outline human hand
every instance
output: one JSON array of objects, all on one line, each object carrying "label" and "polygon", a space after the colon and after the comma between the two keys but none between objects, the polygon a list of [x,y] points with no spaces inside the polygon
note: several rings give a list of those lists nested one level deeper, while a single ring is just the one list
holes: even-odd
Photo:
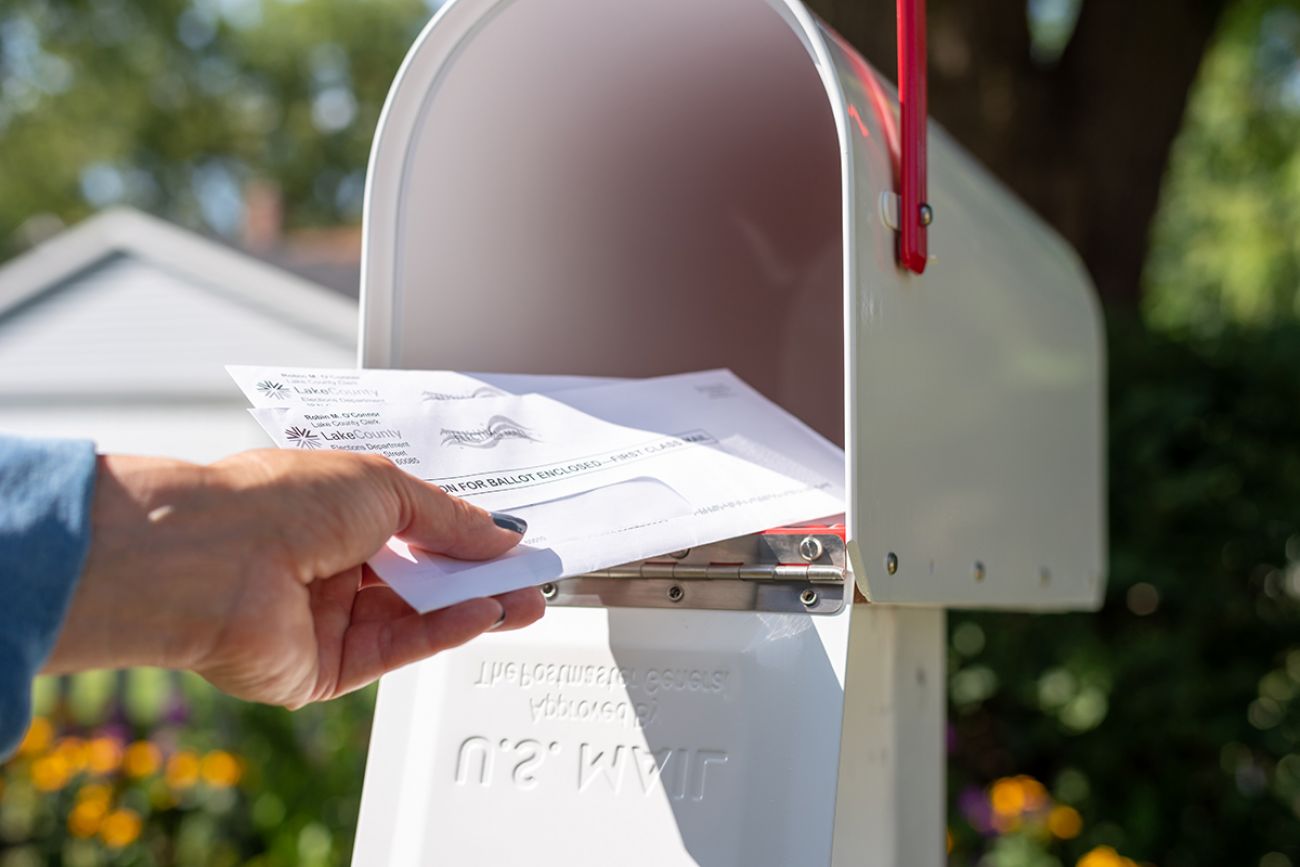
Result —
[{"label": "human hand", "polygon": [[545,609],[540,592],[531,588],[419,615],[362,564],[393,535],[432,551],[463,559],[487,559],[504,553],[523,537],[496,524],[490,514],[410,476],[383,458],[339,452],[295,453],[269,450],[242,453],[207,467],[161,459],[112,456],[101,457],[93,505],[91,550],[46,672],[146,665],[192,669],[236,697],[292,707],[336,697],[372,682],[383,673],[463,643],[489,629],[513,629],[536,621]]}]

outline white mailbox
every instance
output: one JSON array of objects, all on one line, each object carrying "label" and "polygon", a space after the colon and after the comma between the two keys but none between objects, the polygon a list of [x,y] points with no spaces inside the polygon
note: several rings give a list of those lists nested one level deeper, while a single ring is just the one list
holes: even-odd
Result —
[{"label": "white mailbox", "polygon": [[452,0],[422,33],[398,74],[377,131],[366,198],[361,362],[366,366],[641,376],[726,366],[847,449],[848,499],[843,525],[769,533],[547,586],[552,608],[537,626],[493,636],[386,677],[381,687],[353,864],[773,867],[852,865],[927,867],[944,863],[944,607],[1064,610],[1097,606],[1104,588],[1103,352],[1100,320],[1089,281],[1071,249],[936,127],[930,127],[929,261],[920,277],[896,265],[896,104],[892,89],[796,0]]}]

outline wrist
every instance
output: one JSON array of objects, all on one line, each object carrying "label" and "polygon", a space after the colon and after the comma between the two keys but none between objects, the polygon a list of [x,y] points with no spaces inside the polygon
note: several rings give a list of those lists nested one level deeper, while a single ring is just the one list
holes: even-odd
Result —
[{"label": "wrist", "polygon": [[74,593],[60,637],[45,669],[50,672],[135,666],[188,667],[211,639],[210,596],[218,584],[204,580],[198,561],[203,550],[203,500],[209,487],[207,468],[173,460],[116,456],[100,456],[91,511],[91,543],[86,562]]}]

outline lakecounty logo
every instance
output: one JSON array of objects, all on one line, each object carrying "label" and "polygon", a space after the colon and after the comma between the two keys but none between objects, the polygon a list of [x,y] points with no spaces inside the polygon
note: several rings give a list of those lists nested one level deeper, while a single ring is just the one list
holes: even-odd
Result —
[{"label": "lakecounty logo", "polygon": [[530,429],[525,427],[505,416],[498,415],[490,418],[484,427],[478,429],[462,431],[442,429],[442,444],[474,448],[492,448],[505,440],[521,440],[534,442],[538,441]]},{"label": "lakecounty logo", "polygon": [[312,450],[321,448],[322,442],[316,433],[310,429],[294,426],[285,430],[284,434],[288,442],[298,448]]},{"label": "lakecounty logo", "polygon": [[268,380],[264,380],[257,383],[256,388],[260,392],[266,397],[279,400],[287,400],[290,396],[284,385],[281,383]]}]

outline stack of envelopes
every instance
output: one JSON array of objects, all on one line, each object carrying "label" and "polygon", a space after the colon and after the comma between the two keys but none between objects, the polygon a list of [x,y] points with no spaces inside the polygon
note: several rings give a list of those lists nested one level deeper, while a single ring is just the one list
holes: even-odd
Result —
[{"label": "stack of envelopes", "polygon": [[725,369],[638,380],[504,374],[463,374],[449,371],[343,370],[233,366],[227,369],[255,407],[251,412],[279,447],[291,449],[328,449],[383,454],[406,471],[489,510],[510,513],[529,522],[524,542],[503,557],[487,562],[459,561],[417,549],[395,538],[369,562],[374,571],[417,610],[424,611],[786,525],[836,515],[844,511],[844,457],[841,450]]}]

